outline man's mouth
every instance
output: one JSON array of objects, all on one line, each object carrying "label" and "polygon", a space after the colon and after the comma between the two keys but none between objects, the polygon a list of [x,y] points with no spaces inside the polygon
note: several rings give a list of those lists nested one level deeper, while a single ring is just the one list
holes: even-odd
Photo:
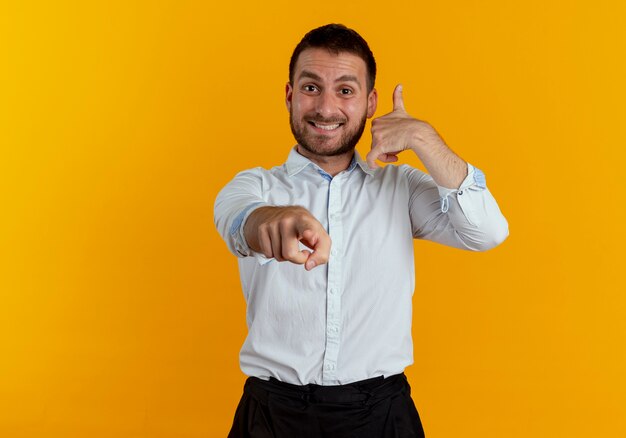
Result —
[{"label": "man's mouth", "polygon": [[336,129],[340,127],[344,123],[325,123],[310,121],[308,121],[309,124],[317,128],[327,131],[331,131]]}]

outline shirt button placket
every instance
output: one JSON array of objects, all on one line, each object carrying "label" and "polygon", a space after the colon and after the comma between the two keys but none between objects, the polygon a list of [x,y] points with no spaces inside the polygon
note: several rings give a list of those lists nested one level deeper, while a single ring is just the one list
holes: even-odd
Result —
[{"label": "shirt button placket", "polygon": [[337,362],[340,345],[341,307],[341,295],[342,261],[341,254],[343,246],[342,238],[343,232],[341,209],[342,204],[341,195],[341,176],[336,176],[330,183],[329,191],[328,212],[329,233],[331,238],[332,244],[330,258],[328,264],[328,278],[326,300],[326,339],[322,379],[324,384],[335,384],[337,379]]}]

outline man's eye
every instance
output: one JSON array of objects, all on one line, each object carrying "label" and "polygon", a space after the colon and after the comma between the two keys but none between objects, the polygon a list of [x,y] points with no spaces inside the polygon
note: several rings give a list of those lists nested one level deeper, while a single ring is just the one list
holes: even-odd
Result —
[{"label": "man's eye", "polygon": [[352,90],[347,88],[342,88],[344,89],[341,89],[340,93],[343,95],[349,95],[353,93],[353,91]]},{"label": "man's eye", "polygon": [[317,87],[313,85],[306,85],[302,88],[306,91],[309,92],[313,92],[317,90]]}]

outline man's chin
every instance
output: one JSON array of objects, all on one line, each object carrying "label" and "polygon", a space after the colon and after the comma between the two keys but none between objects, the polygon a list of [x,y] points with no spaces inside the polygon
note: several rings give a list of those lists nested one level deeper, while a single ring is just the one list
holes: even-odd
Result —
[{"label": "man's chin", "polygon": [[299,148],[303,149],[309,153],[319,156],[323,156],[327,157],[338,156],[353,152],[354,146],[350,145],[318,144],[313,144],[306,142],[298,142]]}]

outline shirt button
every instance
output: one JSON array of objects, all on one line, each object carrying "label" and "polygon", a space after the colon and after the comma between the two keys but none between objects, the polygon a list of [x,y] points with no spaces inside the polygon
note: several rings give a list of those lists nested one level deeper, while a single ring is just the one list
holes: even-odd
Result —
[{"label": "shirt button", "polygon": [[334,256],[338,255],[337,254],[337,250],[336,249],[332,249],[331,251],[331,255]]},{"label": "shirt button", "polygon": [[462,195],[463,193],[463,191],[459,191],[458,194],[458,195]]},{"label": "shirt button", "polygon": [[337,288],[331,288],[330,291],[330,293],[334,295],[335,294],[337,294]]}]

